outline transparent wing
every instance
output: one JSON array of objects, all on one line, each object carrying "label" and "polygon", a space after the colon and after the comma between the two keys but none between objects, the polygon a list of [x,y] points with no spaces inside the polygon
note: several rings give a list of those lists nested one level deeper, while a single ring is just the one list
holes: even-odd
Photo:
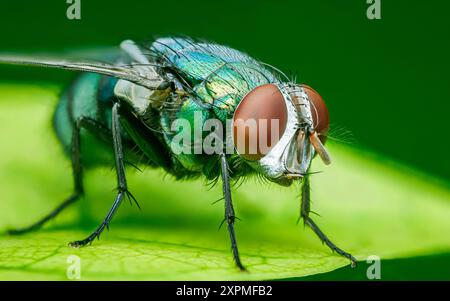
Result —
[{"label": "transparent wing", "polygon": [[0,54],[0,64],[24,65],[31,66],[53,68],[63,69],[86,72],[91,72],[110,76],[125,80],[135,84],[152,90],[156,89],[160,86],[162,79],[155,70],[157,66],[147,61],[142,60],[143,55],[139,56],[139,49],[132,41],[125,41],[122,45],[122,50],[130,58],[122,63],[115,64],[89,60],[63,59],[59,58],[39,56],[23,56],[12,54]]}]

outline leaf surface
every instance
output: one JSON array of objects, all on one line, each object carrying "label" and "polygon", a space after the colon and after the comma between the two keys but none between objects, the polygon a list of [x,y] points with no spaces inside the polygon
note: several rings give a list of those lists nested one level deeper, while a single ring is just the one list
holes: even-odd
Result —
[{"label": "leaf surface", "polygon": [[[75,255],[81,259],[81,280],[249,280],[290,278],[324,273],[348,265],[348,261],[329,251],[308,228],[296,223],[299,213],[299,186],[286,188],[250,179],[232,192],[237,215],[242,221],[237,221],[236,230],[242,261],[250,271],[243,273],[234,268],[226,228],[217,229],[224,215],[223,202],[212,203],[221,197],[220,184],[209,191],[203,180],[176,182],[161,171],[146,169],[142,173],[128,168],[129,187],[140,203],[142,211],[125,202],[112,222],[110,232],[106,232],[91,246],[79,249],[68,248],[67,242],[86,237],[104,217],[114,199],[115,175],[111,166],[87,171],[85,175],[86,194],[84,198],[51,222],[41,231],[18,237],[0,236],[0,280],[67,280],[68,256]],[[378,255],[384,260],[450,252],[450,192],[446,184],[381,157],[358,149],[331,143],[328,147],[334,163],[327,168],[316,159],[312,169],[322,172],[312,176],[312,210],[321,216],[312,216],[325,233],[339,246],[363,261],[370,255]],[[1,186],[0,209],[0,229],[25,226],[43,216],[70,194],[72,184],[70,162],[63,154],[51,129],[51,116],[57,101],[58,88],[49,86],[2,84],[0,88],[0,180]]]}]

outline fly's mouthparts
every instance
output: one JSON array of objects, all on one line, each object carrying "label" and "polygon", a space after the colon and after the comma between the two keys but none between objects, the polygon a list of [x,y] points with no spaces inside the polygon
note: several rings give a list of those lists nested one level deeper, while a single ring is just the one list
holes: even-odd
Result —
[{"label": "fly's mouthparts", "polygon": [[290,174],[285,174],[285,177],[289,179],[292,179],[303,178],[303,175],[301,174],[296,174],[292,173]]},{"label": "fly's mouthparts", "polygon": [[320,139],[318,136],[316,131],[312,131],[310,135],[310,140],[316,152],[318,153],[324,164],[328,165],[331,164],[331,158],[329,154],[320,140]]}]

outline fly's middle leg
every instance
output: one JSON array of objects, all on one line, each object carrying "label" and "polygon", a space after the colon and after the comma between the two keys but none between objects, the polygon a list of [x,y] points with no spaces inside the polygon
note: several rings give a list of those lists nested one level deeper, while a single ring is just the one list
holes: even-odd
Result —
[{"label": "fly's middle leg", "polygon": [[81,247],[91,243],[95,238],[99,238],[104,229],[109,229],[109,225],[114,215],[122,202],[124,197],[126,196],[137,203],[135,199],[129,191],[128,191],[125,173],[124,156],[120,129],[119,112],[120,105],[116,102],[112,109],[112,121],[111,125],[112,131],[112,136],[116,169],[118,185],[118,192],[112,206],[103,221],[92,234],[82,240],[76,241],[69,243],[69,246],[74,247]]},{"label": "fly's middle leg", "polygon": [[226,222],[231,243],[231,247],[235,263],[237,267],[241,270],[245,270],[245,268],[242,264],[240,260],[236,238],[234,227],[235,218],[236,219],[232,202],[229,177],[229,171],[227,162],[225,154],[220,154],[221,164],[221,170],[223,186],[223,191],[225,203],[225,218],[223,222]]},{"label": "fly's middle leg", "polygon": [[310,209],[310,190],[309,175],[305,175],[303,179],[302,186],[302,192],[301,213],[301,217],[304,221],[304,223],[310,227],[320,239],[324,243],[333,251],[342,256],[349,259],[352,267],[356,267],[357,262],[356,258],[349,253],[343,250],[338,247],[332,242],[330,240],[320,229],[313,220],[309,217]]}]

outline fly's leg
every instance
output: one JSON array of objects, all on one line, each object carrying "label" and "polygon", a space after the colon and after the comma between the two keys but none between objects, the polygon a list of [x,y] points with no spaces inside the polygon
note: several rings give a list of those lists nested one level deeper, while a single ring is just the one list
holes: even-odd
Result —
[{"label": "fly's leg", "polygon": [[83,119],[80,119],[75,125],[72,135],[71,150],[71,156],[72,168],[74,184],[74,192],[65,200],[51,212],[47,215],[38,221],[31,225],[23,228],[15,229],[8,230],[7,233],[11,235],[16,235],[23,234],[40,229],[43,225],[55,217],[66,208],[71,204],[77,201],[81,197],[83,193],[82,172],[82,167],[80,157],[80,130],[83,125]]},{"label": "fly's leg", "polygon": [[102,223],[97,228],[94,232],[85,239],[69,243],[69,246],[74,247],[81,247],[91,243],[95,238],[99,238],[105,228],[109,229],[109,225],[114,215],[122,202],[125,195],[135,201],[134,197],[130,193],[127,188],[126,176],[125,175],[124,159],[121,135],[120,132],[119,109],[120,107],[119,103],[115,103],[112,109],[112,135],[115,159],[118,187],[118,192],[113,204]]},{"label": "fly's leg", "polygon": [[227,222],[227,226],[230,239],[231,243],[231,246],[235,263],[240,270],[245,270],[245,268],[242,264],[240,260],[234,228],[234,223],[235,219],[236,219],[232,202],[229,177],[229,172],[225,154],[220,154],[221,162],[221,171],[223,186],[223,191],[225,203],[225,217],[222,223]]},{"label": "fly's leg", "polygon": [[31,225],[20,229],[12,229],[6,232],[11,235],[18,235],[37,230],[43,226],[46,223],[57,216],[61,212],[70,205],[80,199],[84,192],[82,178],[83,170],[80,155],[80,130],[83,128],[87,130],[106,142],[110,141],[111,134],[109,129],[91,118],[85,117],[80,117],[76,121],[72,135],[71,148],[71,156],[72,168],[74,183],[74,192],[50,213],[38,221]]},{"label": "fly's leg", "polygon": [[305,221],[303,222],[310,227],[320,239],[325,244],[333,251],[342,256],[349,259],[352,267],[356,267],[357,261],[355,257],[341,249],[334,244],[329,239],[319,228],[313,220],[309,217],[310,209],[310,189],[309,176],[305,175],[303,179],[302,186],[301,214],[301,218]]}]

